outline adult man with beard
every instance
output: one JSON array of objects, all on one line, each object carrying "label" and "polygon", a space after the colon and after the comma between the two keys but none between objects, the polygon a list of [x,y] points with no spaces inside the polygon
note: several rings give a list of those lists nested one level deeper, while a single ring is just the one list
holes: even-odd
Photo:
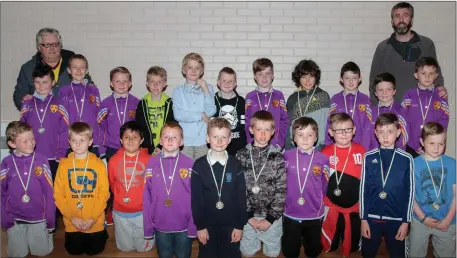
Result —
[{"label": "adult man with beard", "polygon": [[[34,70],[35,66],[41,63],[48,65],[54,72],[56,85],[53,88],[53,94],[57,97],[59,86],[67,84],[72,80],[67,70],[69,58],[75,54],[74,52],[68,50],[62,49],[62,38],[58,30],[51,28],[41,28],[36,35],[36,47],[38,51],[31,59],[22,65],[17,79],[17,83],[14,90],[13,97],[14,103],[17,109],[20,110],[22,102],[31,98],[35,91],[32,76],[32,71]],[[85,78],[90,81],[91,77],[87,74]]]},{"label": "adult man with beard", "polygon": [[[414,9],[412,5],[406,2],[401,2],[394,5],[391,11],[391,22],[394,33],[387,39],[379,43],[374,54],[370,72],[370,98],[373,105],[379,103],[374,93],[375,89],[373,83],[376,76],[384,72],[388,72],[394,76],[397,82],[397,88],[394,98],[397,103],[401,103],[404,94],[407,90],[417,86],[417,82],[414,77],[416,61],[421,57],[433,57],[437,60],[435,46],[432,40],[427,37],[420,35],[411,29],[413,23],[414,13]],[[439,74],[435,82],[436,88],[439,92],[439,95],[447,97],[447,91],[444,85],[444,80],[439,66],[437,70]]]}]

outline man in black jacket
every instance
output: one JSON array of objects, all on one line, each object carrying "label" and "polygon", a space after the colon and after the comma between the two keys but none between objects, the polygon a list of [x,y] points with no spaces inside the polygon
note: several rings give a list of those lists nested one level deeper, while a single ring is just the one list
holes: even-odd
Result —
[{"label": "man in black jacket", "polygon": [[[43,63],[51,67],[55,75],[56,84],[53,89],[53,94],[58,95],[59,87],[68,83],[72,80],[68,72],[68,61],[71,56],[75,54],[74,52],[68,50],[62,49],[62,39],[59,31],[53,28],[42,28],[36,35],[36,44],[38,52],[28,61],[22,65],[18,77],[13,96],[14,104],[19,111],[23,101],[31,98],[35,90],[34,89],[32,75],[33,70],[38,63]],[[90,76],[86,74],[86,79],[91,80]]]}]

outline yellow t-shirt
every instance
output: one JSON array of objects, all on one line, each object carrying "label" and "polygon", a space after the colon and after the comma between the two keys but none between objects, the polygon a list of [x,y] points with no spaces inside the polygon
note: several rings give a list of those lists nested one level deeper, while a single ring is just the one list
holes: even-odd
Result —
[{"label": "yellow t-shirt", "polygon": [[[104,228],[105,216],[104,212],[109,195],[109,187],[107,171],[106,167],[103,161],[96,157],[93,153],[89,153],[88,159],[89,159],[86,172],[84,177],[84,169],[86,166],[86,159],[75,159],[75,170],[73,166],[74,153],[73,152],[68,155],[68,158],[61,158],[54,184],[54,196],[57,208],[60,210],[64,218],[65,232],[80,232],[71,222],[73,218],[80,218],[84,221],[91,219],[95,222],[92,227],[88,231],[80,231],[85,233],[92,233],[102,231]],[[84,205],[81,209],[77,208],[78,201]]]},{"label": "yellow t-shirt", "polygon": [[54,78],[54,82],[56,83],[58,79],[61,66],[62,62],[62,57],[61,57],[58,65],[54,70],[53,68]]}]

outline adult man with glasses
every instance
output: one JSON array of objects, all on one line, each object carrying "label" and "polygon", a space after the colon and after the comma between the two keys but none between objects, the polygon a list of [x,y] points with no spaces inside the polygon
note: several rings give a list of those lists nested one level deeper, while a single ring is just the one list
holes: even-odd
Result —
[{"label": "adult man with glasses", "polygon": [[[36,46],[38,51],[30,60],[23,64],[19,73],[13,96],[14,103],[17,109],[20,110],[22,102],[31,98],[34,93],[34,89],[32,75],[33,70],[37,64],[43,63],[51,67],[55,76],[56,83],[53,89],[53,94],[57,95],[60,86],[69,83],[71,79],[67,70],[69,58],[76,53],[68,50],[62,49],[62,39],[59,31],[53,28],[42,28],[36,35]],[[90,76],[86,74],[86,79],[90,80]]]}]

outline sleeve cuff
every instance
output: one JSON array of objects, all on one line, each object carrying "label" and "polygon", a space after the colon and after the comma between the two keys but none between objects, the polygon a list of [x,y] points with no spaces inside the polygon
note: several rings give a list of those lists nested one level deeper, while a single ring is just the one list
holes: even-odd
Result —
[{"label": "sleeve cuff", "polygon": [[272,224],[274,223],[276,219],[271,215],[269,214],[268,213],[265,219]]},{"label": "sleeve cuff", "polygon": [[254,212],[252,211],[248,211],[248,221],[249,219],[254,217]]}]

